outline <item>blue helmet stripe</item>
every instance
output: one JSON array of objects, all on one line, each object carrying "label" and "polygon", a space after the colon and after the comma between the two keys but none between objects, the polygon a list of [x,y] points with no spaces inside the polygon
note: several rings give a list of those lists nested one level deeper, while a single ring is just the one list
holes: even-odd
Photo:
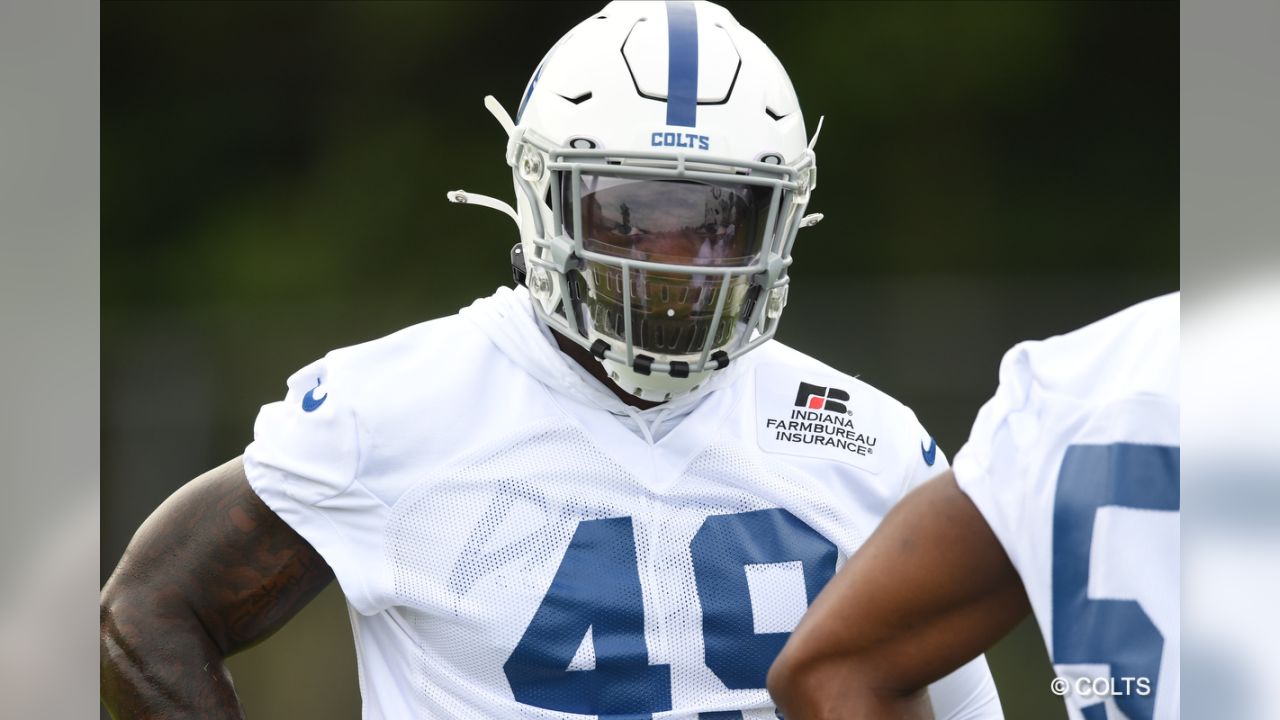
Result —
[{"label": "blue helmet stripe", "polygon": [[529,83],[517,111],[515,121],[518,124],[537,83],[544,66],[551,55],[549,54],[539,65]]},{"label": "blue helmet stripe", "polygon": [[696,12],[693,2],[685,0],[666,2],[668,24],[669,58],[667,105],[667,126],[696,127],[698,72],[698,38]]}]

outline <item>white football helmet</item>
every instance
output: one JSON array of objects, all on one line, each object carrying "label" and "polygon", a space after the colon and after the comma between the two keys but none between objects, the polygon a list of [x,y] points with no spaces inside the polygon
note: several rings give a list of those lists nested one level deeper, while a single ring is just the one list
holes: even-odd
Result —
[{"label": "white football helmet", "polygon": [[713,372],[773,337],[787,299],[790,251],[798,229],[822,218],[802,215],[816,183],[816,161],[790,79],[773,53],[723,8],[709,2],[614,2],[570,31],[548,52],[527,85],[514,122],[491,97],[485,102],[509,133],[506,160],[513,170],[518,212],[493,199],[456,192],[449,199],[500,207],[520,225],[521,245],[513,251],[513,261],[522,256],[537,315],[554,330],[591,351],[622,389],[645,400],[666,400],[694,389]]}]

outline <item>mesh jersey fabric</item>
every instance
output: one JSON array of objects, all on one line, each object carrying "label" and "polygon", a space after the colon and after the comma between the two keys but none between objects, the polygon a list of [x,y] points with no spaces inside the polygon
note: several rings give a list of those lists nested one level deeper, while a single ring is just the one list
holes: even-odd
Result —
[{"label": "mesh jersey fabric", "polygon": [[1019,572],[1059,676],[1071,683],[1065,698],[1073,720],[1177,718],[1179,714],[1179,301],[1177,293],[1146,301],[1066,335],[1015,345],[1001,361],[998,392],[980,409],[969,439],[956,456],[954,471],[959,486],[973,500]]},{"label": "mesh jersey fabric", "polygon": [[[257,494],[329,561],[352,609],[365,718],[772,718],[776,713],[763,685],[767,668],[812,598],[908,488],[947,467],[912,411],[880,391],[777,343],[769,343],[673,406],[638,413],[579,375],[542,334],[523,291],[503,289],[460,313],[335,352],[293,374],[285,400],[262,407],[245,459],[246,473]],[[930,689],[939,718],[1001,718],[990,674],[982,658]]]}]

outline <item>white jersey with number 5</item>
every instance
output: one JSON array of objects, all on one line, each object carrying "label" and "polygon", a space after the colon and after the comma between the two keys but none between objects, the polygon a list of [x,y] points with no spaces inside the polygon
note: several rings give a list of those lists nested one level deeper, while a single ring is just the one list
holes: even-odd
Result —
[{"label": "white jersey with number 5", "polygon": [[[290,377],[287,398],[262,408],[244,462],[254,491],[329,561],[352,610],[365,718],[580,719],[585,717],[738,720],[776,716],[765,687],[766,671],[811,600],[909,487],[946,468],[946,460],[909,409],[871,387],[774,342],[736,361],[695,393],[642,413],[625,405],[555,348],[523,290],[503,290],[457,314],[331,354]],[[982,658],[930,688],[939,718],[1000,718],[999,701]]]},{"label": "white jersey with number 5", "polygon": [[1021,576],[1057,672],[1055,692],[1064,695],[1072,720],[1167,720],[1179,717],[1180,680],[1179,587],[1180,450],[1179,435],[1179,297],[1176,293],[1144,302],[1067,335],[1016,345],[1001,362],[998,393],[981,409],[967,443],[956,456],[954,472],[959,484],[981,511]]}]

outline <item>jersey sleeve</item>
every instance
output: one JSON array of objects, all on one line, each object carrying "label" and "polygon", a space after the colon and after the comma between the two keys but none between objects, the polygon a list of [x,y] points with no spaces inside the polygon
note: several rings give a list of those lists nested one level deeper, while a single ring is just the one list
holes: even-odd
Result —
[{"label": "jersey sleeve", "polygon": [[250,485],[262,500],[321,554],[332,569],[346,597],[357,611],[369,615],[383,608],[388,575],[381,545],[387,507],[359,483],[363,447],[360,421],[341,373],[327,357],[303,368],[289,378],[286,399],[262,406],[254,425],[254,439],[244,453],[244,469]]},{"label": "jersey sleeve", "polygon": [[980,655],[954,672],[929,686],[928,691],[935,718],[942,720],[1000,720],[1004,717],[995,684],[984,656]]},{"label": "jersey sleeve", "polygon": [[967,442],[957,454],[953,470],[958,486],[969,496],[1010,556],[1016,567],[1022,568],[1022,558],[1018,556],[1020,546],[1013,536],[1023,520],[1029,517],[1026,504],[1035,493],[1015,492],[999,485],[999,478],[1019,478],[1027,474],[1017,464],[1027,462],[1026,455],[1016,450],[1033,444],[1040,433],[1040,423],[1033,389],[1034,377],[1025,346],[1021,343],[1008,351],[1000,364],[998,390],[979,411]]},{"label": "jersey sleeve", "polygon": [[907,441],[913,445],[907,449],[908,457],[905,481],[902,496],[930,479],[947,470],[950,466],[947,456],[935,439],[923,426],[913,411],[906,409],[908,420],[904,425],[909,429],[906,433]]},{"label": "jersey sleeve", "polygon": [[967,443],[957,455],[954,472],[960,487],[972,499],[1018,565],[1011,539],[1029,545],[1032,524],[1043,523],[1053,504],[1044,502],[1053,492],[1063,452],[1072,441],[1111,442],[1121,438],[1157,442],[1162,438],[1177,437],[1176,426],[1167,434],[1147,417],[1177,417],[1177,412],[1133,416],[1138,419],[1124,424],[1109,416],[1108,408],[1151,395],[1176,405],[1178,396],[1179,298],[1176,294],[1149,300],[1064,335],[1019,343],[1006,353],[1000,365],[998,391],[979,411]]}]

